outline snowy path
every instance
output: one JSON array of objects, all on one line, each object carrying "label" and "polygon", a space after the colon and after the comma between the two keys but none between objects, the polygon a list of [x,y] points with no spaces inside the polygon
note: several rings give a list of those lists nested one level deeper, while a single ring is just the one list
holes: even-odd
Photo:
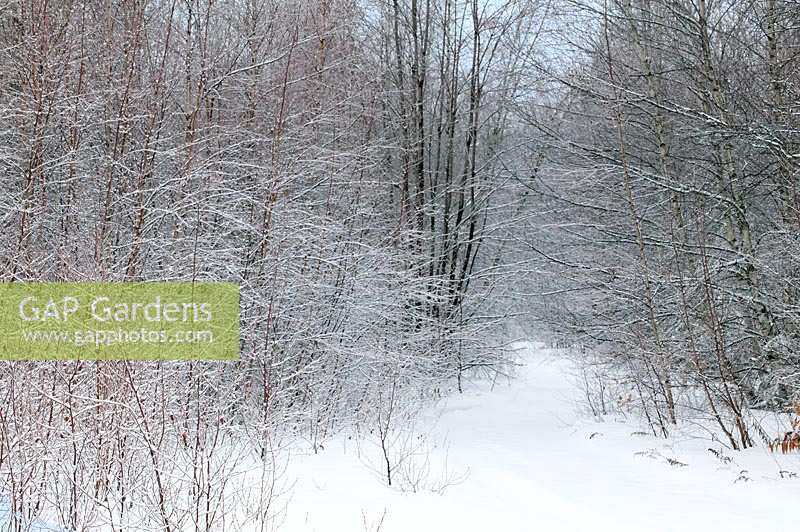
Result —
[{"label": "snowy path", "polygon": [[[447,439],[449,450],[437,449],[431,455],[433,471],[445,461],[451,474],[467,473],[466,478],[441,494],[428,492],[404,493],[390,489],[358,457],[352,440],[340,441],[316,455],[294,457],[288,473],[298,479],[280,531],[356,532],[361,531],[468,531],[631,530],[787,530],[797,528],[796,510],[800,497],[800,478],[780,480],[780,469],[800,473],[800,455],[788,456],[772,455],[760,448],[741,453],[726,452],[733,462],[725,464],[708,451],[711,441],[692,438],[663,440],[632,434],[642,429],[637,425],[611,419],[601,423],[577,414],[576,400],[580,394],[572,384],[568,363],[544,349],[529,347],[517,380],[448,399],[435,430],[441,440]],[[750,481],[736,481],[744,469]],[[687,464],[683,466],[669,465],[668,458]]]}]

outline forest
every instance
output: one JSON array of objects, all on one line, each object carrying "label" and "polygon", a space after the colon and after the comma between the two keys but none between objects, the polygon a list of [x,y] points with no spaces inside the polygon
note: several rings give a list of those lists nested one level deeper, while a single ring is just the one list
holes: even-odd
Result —
[{"label": "forest", "polygon": [[[665,439],[688,418],[704,417],[732,450],[780,445],[800,448],[800,425],[781,435],[760,424],[753,411],[800,412],[800,4],[788,0],[0,0],[0,282],[225,281],[240,285],[241,340],[239,361],[104,361],[0,362],[0,489],[13,515],[9,530],[27,530],[42,518],[67,530],[271,530],[283,445],[299,437],[317,451],[338,434],[375,435],[382,445],[388,485],[400,482],[385,443],[426,404],[514,372],[513,341],[537,338],[571,350],[580,361],[587,402],[598,413],[614,402],[644,418],[652,435]],[[231,492],[246,463],[256,481]]]}]

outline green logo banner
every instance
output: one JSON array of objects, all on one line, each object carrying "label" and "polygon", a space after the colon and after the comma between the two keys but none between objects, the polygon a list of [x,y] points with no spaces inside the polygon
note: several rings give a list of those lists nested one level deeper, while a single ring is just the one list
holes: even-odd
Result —
[{"label": "green logo banner", "polygon": [[239,322],[239,287],[236,283],[198,282],[89,282],[83,283],[16,282],[0,284],[0,360],[238,360],[240,335]]}]

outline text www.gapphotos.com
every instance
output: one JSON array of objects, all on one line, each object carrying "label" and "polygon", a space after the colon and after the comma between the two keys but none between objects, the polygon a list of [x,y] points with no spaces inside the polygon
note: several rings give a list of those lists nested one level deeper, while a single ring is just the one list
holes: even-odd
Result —
[{"label": "text www.gapphotos.com", "polygon": [[156,330],[141,329],[127,330],[122,329],[108,330],[77,330],[73,331],[53,330],[36,330],[22,331],[22,339],[26,342],[75,345],[79,347],[88,345],[103,346],[130,343],[212,343],[214,339],[213,332],[208,330],[178,330],[174,331]]}]

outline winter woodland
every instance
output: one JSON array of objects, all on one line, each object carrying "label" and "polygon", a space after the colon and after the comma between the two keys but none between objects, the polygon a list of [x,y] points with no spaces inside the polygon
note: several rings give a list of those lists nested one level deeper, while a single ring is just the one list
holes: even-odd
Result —
[{"label": "winter woodland", "polygon": [[229,281],[241,285],[240,362],[0,362],[0,493],[9,507],[8,529],[28,530],[45,521],[65,530],[279,530],[283,447],[299,438],[315,452],[343,433],[375,440],[383,460],[374,465],[386,485],[413,488],[415,472],[404,470],[397,434],[429,403],[514,374],[513,340],[526,337],[565,347],[579,360],[587,404],[596,416],[620,409],[641,417],[652,436],[666,439],[688,420],[702,419],[731,452],[756,446],[792,453],[800,444],[800,422],[781,430],[761,424],[755,412],[800,412],[800,3],[787,0],[0,0],[0,281]]}]

